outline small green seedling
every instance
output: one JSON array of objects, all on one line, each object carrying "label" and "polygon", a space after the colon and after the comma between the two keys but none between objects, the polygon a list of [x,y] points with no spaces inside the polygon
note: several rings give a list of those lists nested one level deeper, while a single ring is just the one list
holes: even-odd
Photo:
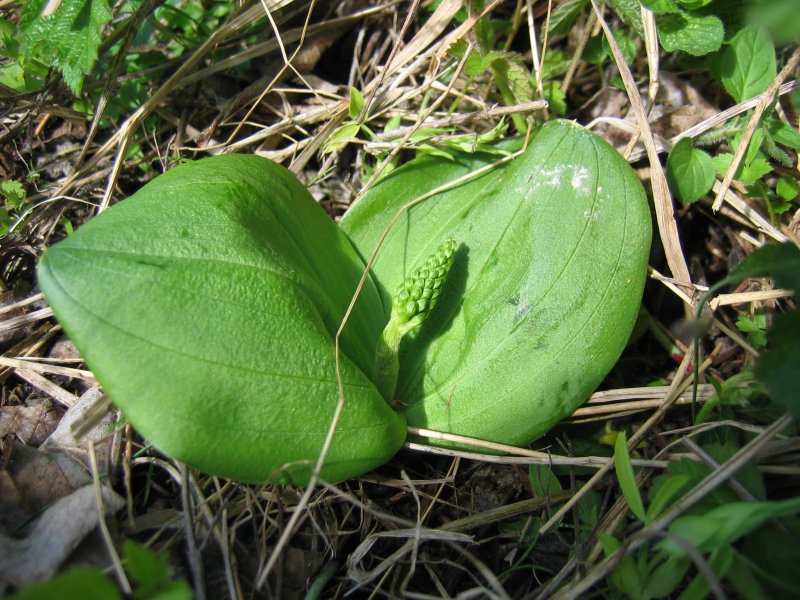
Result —
[{"label": "small green seedling", "polygon": [[[289,170],[257,156],[222,155],[176,166],[45,252],[39,268],[39,283],[60,322],[105,389],[133,426],[162,452],[209,473],[249,482],[306,483],[324,444],[342,389],[345,400],[321,476],[331,482],[352,477],[385,463],[405,441],[408,425],[518,445],[530,443],[574,410],[604,378],[624,349],[639,310],[651,238],[651,219],[642,185],[627,163],[603,140],[570,122],[552,121],[540,128],[522,154],[465,181],[465,176],[496,161],[496,154],[454,154],[448,158],[426,156],[395,170],[367,193],[336,226]],[[407,202],[460,178],[460,183],[404,211]],[[360,285],[366,262],[387,231],[369,276]],[[347,321],[340,334],[338,361],[334,339],[347,313]]]}]

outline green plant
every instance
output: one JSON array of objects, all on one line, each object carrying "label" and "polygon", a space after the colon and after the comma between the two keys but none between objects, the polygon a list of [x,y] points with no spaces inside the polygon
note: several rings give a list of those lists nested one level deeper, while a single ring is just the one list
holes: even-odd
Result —
[{"label": "green plant", "polygon": [[16,31],[8,22],[4,22],[3,31],[2,55],[11,60],[0,72],[0,82],[14,90],[22,92],[32,91],[42,86],[49,67],[55,67],[62,73],[66,82],[76,95],[80,92],[85,75],[91,72],[97,59],[97,52],[101,42],[101,30],[112,17],[107,0],[63,0],[57,4],[44,0],[31,0],[24,4]]},{"label": "green plant", "polygon": [[[611,589],[624,596],[645,599],[669,596],[683,583],[692,563],[702,562],[706,570],[693,574],[681,597],[702,598],[708,595],[712,586],[724,581],[742,597],[794,597],[796,590],[786,585],[780,570],[800,559],[800,547],[795,538],[800,525],[800,501],[796,498],[778,501],[766,501],[765,483],[753,463],[737,471],[738,495],[731,489],[718,489],[671,523],[666,534],[660,542],[623,558],[610,578]],[[777,316],[767,334],[767,348],[753,371],[745,370],[721,383],[715,383],[716,393],[699,414],[696,422],[703,423],[713,410],[723,405],[744,405],[763,392],[757,378],[770,393],[775,403],[795,416],[799,414],[797,365],[800,358],[800,313],[795,310]],[[686,459],[670,464],[666,472],[656,478],[649,491],[650,503],[646,510],[636,483],[624,435],[619,435],[615,450],[615,464],[621,491],[636,518],[647,524],[663,513],[691,488],[703,481],[712,472],[709,467]],[[728,277],[711,288],[708,298],[724,286],[750,277],[771,276],[779,286],[800,290],[800,251],[792,244],[767,246],[755,252]],[[700,437],[702,450],[716,462],[722,463],[731,458],[743,444],[743,435],[732,429],[722,429]],[[619,552],[621,544],[611,533],[601,532],[599,539],[607,556]],[[778,550],[769,549],[767,539],[778,542]],[[750,501],[741,501],[738,493],[749,495]]]},{"label": "green plant", "polygon": [[[181,580],[172,581],[167,555],[158,556],[149,548],[131,541],[126,541],[123,546],[123,554],[127,575],[134,584],[131,597],[135,600],[189,600],[192,596],[192,591],[186,582]],[[77,566],[57,575],[47,581],[29,585],[13,596],[14,600],[63,600],[82,599],[115,600],[123,598],[114,582],[97,568],[88,566]]]},{"label": "green plant", "polygon": [[[40,285],[57,316],[105,388],[135,427],[161,450],[206,471],[246,481],[306,482],[336,410],[339,366],[345,402],[322,476],[333,481],[359,474],[390,459],[406,437],[406,423],[512,444],[528,444],[568,414],[598,385],[623,350],[639,309],[651,234],[650,217],[641,184],[625,161],[601,139],[570,123],[553,121],[541,128],[522,155],[494,166],[491,155],[458,155],[454,160],[429,156],[398,169],[366,194],[336,226],[288,170],[254,156],[226,155],[176,167],[45,252],[39,270]],[[396,392],[384,399],[371,377],[379,337],[391,318],[396,290],[446,236],[460,241],[440,297],[426,320],[400,343]],[[339,339],[338,362],[333,341],[370,256],[396,212],[400,217],[388,232]],[[406,202],[472,173],[471,179],[401,212]]]},{"label": "green plant", "polygon": [[[800,36],[800,21],[794,0],[746,0],[739,2],[720,0],[614,0],[607,3],[627,27],[614,32],[615,37],[628,63],[636,54],[635,37],[643,35],[640,7],[644,7],[653,12],[661,46],[669,52],[677,53],[674,59],[681,68],[697,71],[708,70],[736,103],[744,102],[765,91],[775,78],[778,67],[776,44],[791,43]],[[700,199],[712,189],[717,173],[726,174],[750,116],[746,114],[727,122],[723,130],[709,132],[693,140],[681,139],[670,152],[667,164],[667,174],[671,190],[675,197],[688,204]],[[786,148],[800,151],[800,134],[791,126],[776,118],[769,109],[763,117],[734,178],[746,185],[751,195],[762,198],[773,221],[777,223],[776,216],[791,209],[795,196],[783,182],[780,193],[768,177],[773,171],[772,160],[790,168],[794,161]],[[550,22],[552,33],[566,33],[581,12],[587,9],[590,0],[569,0],[556,5]],[[599,35],[589,39],[583,55],[585,61],[601,66],[610,58],[607,39]],[[692,145],[717,144],[727,140],[730,152],[722,147],[714,157]]]},{"label": "green plant", "polygon": [[0,197],[2,197],[2,206],[0,206],[0,236],[5,235],[12,226],[14,219],[24,208],[27,201],[27,191],[21,182],[13,179],[9,179],[0,181]]}]

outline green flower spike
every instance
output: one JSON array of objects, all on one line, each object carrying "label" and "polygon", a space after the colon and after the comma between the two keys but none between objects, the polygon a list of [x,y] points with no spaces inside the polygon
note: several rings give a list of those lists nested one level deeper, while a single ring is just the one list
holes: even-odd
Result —
[{"label": "green flower spike", "polygon": [[373,380],[387,402],[393,402],[399,369],[399,349],[402,338],[407,334],[419,328],[433,309],[440,294],[447,274],[452,265],[457,245],[455,239],[449,238],[431,256],[406,279],[393,299],[390,319],[382,333],[377,345]]}]

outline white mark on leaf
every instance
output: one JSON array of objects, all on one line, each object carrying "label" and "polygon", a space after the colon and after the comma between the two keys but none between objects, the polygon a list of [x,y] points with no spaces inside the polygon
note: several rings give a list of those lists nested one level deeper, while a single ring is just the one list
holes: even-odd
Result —
[{"label": "white mark on leaf", "polygon": [[585,185],[589,176],[589,172],[587,168],[582,166],[577,166],[573,174],[571,181],[572,188],[583,193],[588,193],[588,187]]}]

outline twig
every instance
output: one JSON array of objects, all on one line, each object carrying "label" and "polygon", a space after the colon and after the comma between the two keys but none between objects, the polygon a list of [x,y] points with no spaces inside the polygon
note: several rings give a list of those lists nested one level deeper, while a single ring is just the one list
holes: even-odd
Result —
[{"label": "twig", "polygon": [[[636,118],[642,140],[646,148],[651,170],[651,179],[658,227],[667,260],[672,274],[681,286],[691,292],[691,278],[682,250],[674,214],[674,209],[665,176],[661,166],[652,133],[649,128],[645,109],[632,74],[624,59],[618,45],[595,0],[591,0],[594,11],[603,29],[613,54],[618,69],[625,85],[626,91]],[[686,306],[687,316],[691,316],[692,308]]]},{"label": "twig", "polygon": [[98,525],[110,556],[118,583],[124,594],[131,596],[132,589],[125,573],[122,563],[116,550],[105,519],[105,511],[98,464],[95,449],[94,441],[89,440],[88,445],[88,452],[93,481],[98,514]]},{"label": "twig", "polygon": [[193,589],[195,600],[205,600],[206,596],[202,562],[201,556],[197,546],[193,524],[193,515],[194,511],[191,500],[190,489],[190,485],[187,466],[180,462],[180,486],[181,490],[182,516],[188,561],[192,577]]}]

